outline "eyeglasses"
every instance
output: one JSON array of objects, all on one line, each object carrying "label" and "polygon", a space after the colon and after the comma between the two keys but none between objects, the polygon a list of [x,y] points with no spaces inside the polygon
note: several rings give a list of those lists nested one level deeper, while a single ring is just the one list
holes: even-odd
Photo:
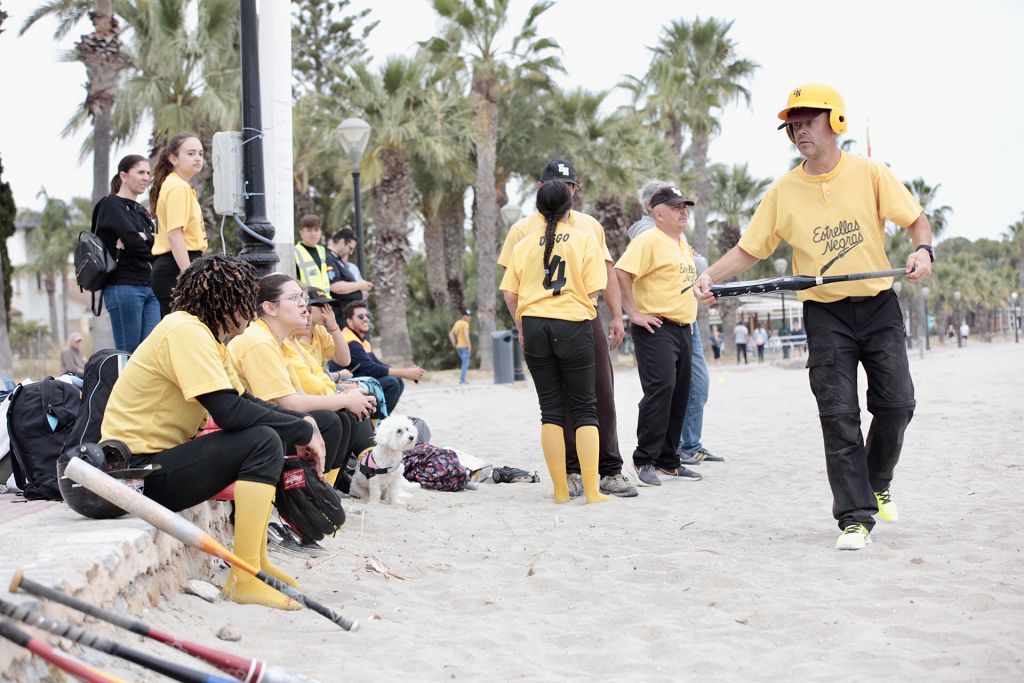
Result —
[{"label": "eyeglasses", "polygon": [[309,299],[307,295],[303,293],[297,293],[286,297],[282,297],[277,300],[280,301],[288,300],[299,305],[305,306],[309,306]]},{"label": "eyeglasses", "polygon": [[356,319],[365,320],[370,320],[371,316],[370,315],[366,313],[361,313],[363,314],[357,314],[354,316]]}]

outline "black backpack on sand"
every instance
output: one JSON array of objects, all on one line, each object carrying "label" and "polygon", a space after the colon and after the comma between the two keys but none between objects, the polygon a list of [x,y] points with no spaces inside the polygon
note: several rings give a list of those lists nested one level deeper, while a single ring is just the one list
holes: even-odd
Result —
[{"label": "black backpack on sand", "polygon": [[74,385],[50,378],[25,385],[18,385],[9,397],[10,405],[7,416],[11,448],[14,455],[13,472],[17,484],[28,500],[62,500],[57,483],[56,463],[65,442],[75,425],[81,402],[80,392]]}]

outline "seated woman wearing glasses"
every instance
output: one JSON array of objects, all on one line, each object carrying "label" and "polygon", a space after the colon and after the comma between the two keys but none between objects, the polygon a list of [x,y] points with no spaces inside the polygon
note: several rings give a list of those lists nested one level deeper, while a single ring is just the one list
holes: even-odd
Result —
[{"label": "seated woman wearing glasses", "polygon": [[277,404],[286,409],[310,414],[316,421],[327,445],[327,461],[324,467],[324,479],[333,486],[337,478],[345,456],[349,451],[353,432],[350,421],[340,418],[336,411],[348,410],[360,420],[369,416],[375,410],[373,399],[356,392],[315,395],[305,393],[293,366],[297,353],[293,345],[287,342],[295,334],[304,331],[309,314],[306,294],[298,282],[288,275],[274,273],[260,279],[257,291],[258,318],[250,324],[244,333],[232,339],[227,348],[239,376],[255,397]]},{"label": "seated woman wearing glasses", "polygon": [[368,335],[370,327],[370,316],[363,301],[350,303],[345,310],[346,327],[342,330],[343,336],[348,344],[351,356],[351,364],[347,367],[356,377],[365,376],[376,378],[380,383],[384,392],[387,414],[393,412],[404,389],[404,378],[418,382],[423,376],[425,370],[415,365],[402,368],[389,366],[380,361],[374,353]]}]

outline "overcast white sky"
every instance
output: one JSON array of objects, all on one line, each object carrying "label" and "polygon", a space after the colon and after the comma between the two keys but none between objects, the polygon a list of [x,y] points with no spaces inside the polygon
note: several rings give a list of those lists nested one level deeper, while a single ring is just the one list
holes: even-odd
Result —
[{"label": "overcast white sky", "polygon": [[[1024,135],[1017,129],[1024,109],[1024,88],[1018,71],[1024,62],[1024,3],[1013,0],[923,0],[793,3],[699,0],[683,3],[648,0],[614,3],[601,0],[560,0],[540,20],[541,34],[555,37],[562,47],[566,73],[560,82],[596,90],[613,88],[624,74],[642,75],[661,27],[672,19],[714,16],[736,20],[731,32],[740,53],[762,65],[751,84],[752,106],[732,105],[722,118],[722,132],[709,150],[714,163],[748,163],[755,176],[774,177],[785,171],[794,151],[782,132],[776,132],[776,115],[790,89],[802,82],[821,81],[834,85],[845,98],[850,124],[848,136],[856,139],[863,154],[868,120],[874,157],[888,162],[902,179],[922,176],[930,185],[941,184],[939,202],[953,207],[948,235],[995,238],[1024,211],[1020,160],[1024,158]],[[36,195],[42,187],[60,198],[89,194],[91,166],[76,161],[81,139],[60,139],[61,128],[83,97],[84,68],[57,62],[57,52],[70,46],[77,34],[60,47],[51,41],[52,25],[39,25],[22,39],[15,35],[24,15],[39,0],[15,0],[3,3],[11,16],[0,39],[0,76],[4,94],[0,110],[0,143],[5,179],[11,183],[19,206],[40,207]],[[417,41],[431,36],[437,22],[428,0],[354,0],[354,7],[370,6],[380,23],[368,43],[377,61],[391,53],[411,53]],[[512,0],[518,25],[530,2]],[[144,137],[130,151],[144,151]],[[610,102],[625,102],[619,93]]]}]

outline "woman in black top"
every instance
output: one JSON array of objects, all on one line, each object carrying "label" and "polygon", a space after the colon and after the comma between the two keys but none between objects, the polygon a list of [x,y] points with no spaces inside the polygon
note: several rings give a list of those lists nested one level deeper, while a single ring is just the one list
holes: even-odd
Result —
[{"label": "woman in black top", "polygon": [[110,316],[116,349],[133,352],[160,320],[160,306],[150,286],[153,237],[153,224],[148,211],[135,200],[150,184],[150,166],[147,158],[137,155],[128,155],[118,163],[118,172],[111,181],[111,194],[101,199],[94,208],[92,221],[93,229],[117,261],[117,267],[107,280],[103,292],[107,310]]}]

